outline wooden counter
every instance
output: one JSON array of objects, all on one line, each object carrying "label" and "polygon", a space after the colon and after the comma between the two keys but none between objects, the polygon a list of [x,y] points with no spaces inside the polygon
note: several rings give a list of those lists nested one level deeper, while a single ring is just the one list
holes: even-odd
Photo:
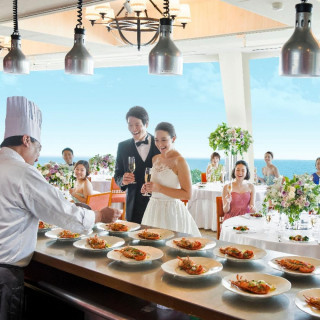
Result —
[{"label": "wooden counter", "polygon": [[[268,266],[267,262],[276,257],[288,255],[284,253],[269,251],[263,259],[244,263],[237,263],[214,257],[212,249],[198,254],[194,253],[190,255],[214,258],[223,264],[223,271],[197,281],[178,279],[164,273],[160,267],[162,263],[175,258],[183,253],[167,247],[164,242],[154,244],[154,246],[164,251],[164,258],[139,266],[130,266],[110,260],[106,257],[106,253],[87,252],[73,247],[72,242],[61,242],[48,239],[43,235],[39,235],[36,249],[32,261],[26,272],[28,279],[38,283],[54,281],[48,275],[53,273],[44,270],[55,270],[59,272],[59,277],[73,278],[85,281],[86,287],[95,286],[114,289],[119,292],[172,308],[204,319],[262,319],[260,320],[311,319],[309,315],[301,311],[295,306],[294,299],[297,292],[304,289],[320,287],[320,276],[298,277],[291,277]],[[231,273],[239,273],[241,272],[261,272],[283,277],[291,282],[292,287],[289,292],[270,298],[257,301],[247,299],[225,289],[221,283],[221,279]],[[134,245],[143,244],[124,236],[126,244]],[[226,246],[226,242],[216,241],[218,246]],[[177,238],[183,235],[176,233]],[[90,300],[90,292],[87,296]],[[127,301],[123,301],[124,307]],[[150,246],[150,242],[145,244]]]}]

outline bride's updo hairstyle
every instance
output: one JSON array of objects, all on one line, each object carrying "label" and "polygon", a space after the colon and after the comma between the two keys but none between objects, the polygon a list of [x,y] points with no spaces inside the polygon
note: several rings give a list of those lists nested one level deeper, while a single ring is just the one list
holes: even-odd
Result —
[{"label": "bride's updo hairstyle", "polygon": [[168,133],[172,139],[173,138],[176,137],[176,134],[174,126],[170,123],[166,122],[162,122],[160,123],[156,126],[155,131],[159,131],[159,130],[168,132]]}]

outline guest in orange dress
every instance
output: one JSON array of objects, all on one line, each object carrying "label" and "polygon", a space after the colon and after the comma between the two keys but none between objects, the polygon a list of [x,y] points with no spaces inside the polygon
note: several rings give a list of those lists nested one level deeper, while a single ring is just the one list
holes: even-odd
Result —
[{"label": "guest in orange dress", "polygon": [[247,181],[250,179],[250,172],[247,164],[244,160],[240,160],[236,162],[235,167],[232,172],[232,178],[236,180],[224,186],[222,195],[224,216],[224,220],[228,219],[235,216],[242,215],[246,213],[251,213],[256,211],[254,206],[255,200],[255,186]]}]

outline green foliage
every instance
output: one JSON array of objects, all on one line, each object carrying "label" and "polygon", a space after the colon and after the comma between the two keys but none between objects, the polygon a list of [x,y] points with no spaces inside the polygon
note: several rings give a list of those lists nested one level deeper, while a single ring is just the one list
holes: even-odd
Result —
[{"label": "green foliage", "polygon": [[192,184],[194,184],[200,182],[201,182],[201,171],[198,169],[193,169],[192,171],[191,169],[191,174]]}]

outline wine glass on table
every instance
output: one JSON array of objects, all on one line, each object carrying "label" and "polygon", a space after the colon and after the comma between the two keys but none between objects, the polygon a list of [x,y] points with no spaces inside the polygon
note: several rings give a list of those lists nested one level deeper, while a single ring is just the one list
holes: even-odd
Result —
[{"label": "wine glass on table", "polygon": [[[128,157],[128,168],[131,173],[134,173],[136,167],[135,162],[135,157]],[[136,183],[135,181],[130,184],[134,184]]]},{"label": "wine glass on table", "polygon": [[[146,166],[145,173],[145,181],[146,183],[151,181],[151,168],[147,167]],[[150,196],[152,195],[147,192],[146,192],[141,195],[146,196]]]}]

